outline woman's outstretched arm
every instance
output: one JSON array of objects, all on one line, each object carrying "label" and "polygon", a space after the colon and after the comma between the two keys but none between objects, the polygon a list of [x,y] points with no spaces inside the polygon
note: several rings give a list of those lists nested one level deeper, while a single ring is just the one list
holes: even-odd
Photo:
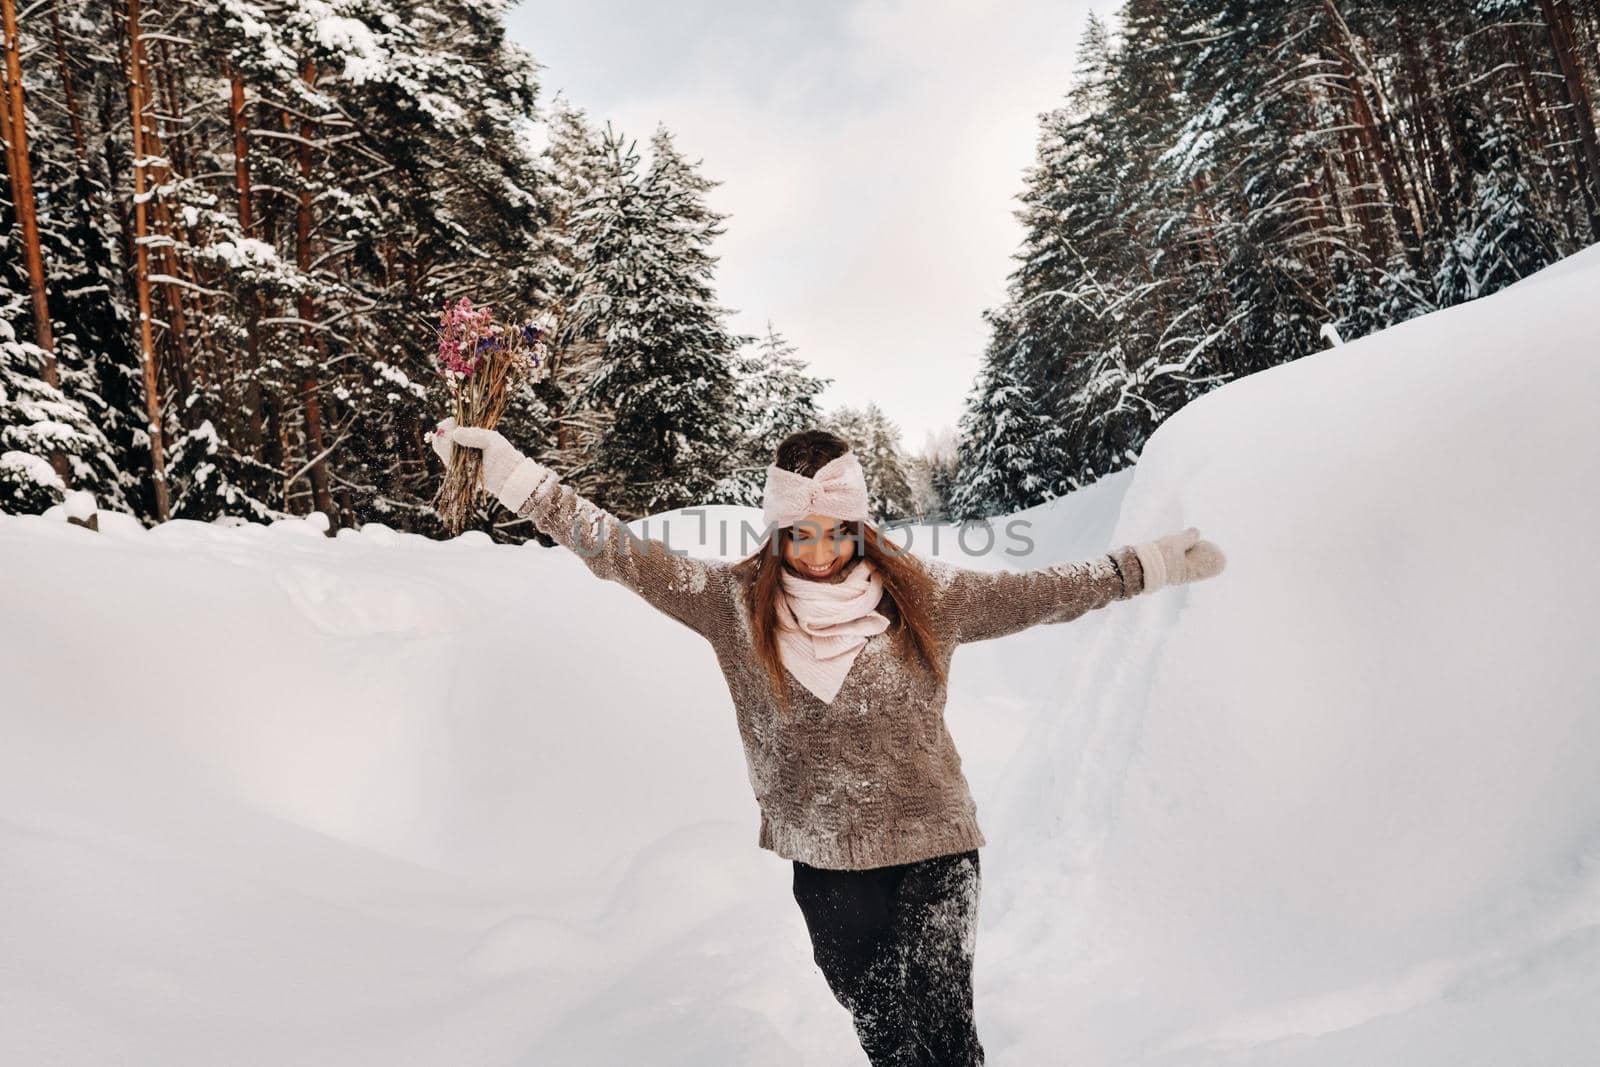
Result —
[{"label": "woman's outstretched arm", "polygon": [[577,554],[595,575],[628,587],[658,609],[707,636],[713,628],[726,624],[729,603],[727,565],[718,561],[695,558],[671,549],[666,541],[635,536],[618,517],[578,493],[550,472],[515,509],[518,515],[528,517],[542,531]]},{"label": "woman's outstretched arm", "polygon": [[435,450],[445,457],[451,444],[484,449],[483,484],[508,509],[531,520],[537,528],[578,555],[594,574],[629,588],[662,612],[706,636],[731,621],[728,565],[720,561],[695,558],[673,549],[663,540],[635,536],[619,518],[564,483],[552,469],[522,454],[496,431],[454,426],[448,419],[435,433]]},{"label": "woman's outstretched arm", "polygon": [[1159,588],[1215,576],[1225,567],[1225,557],[1215,544],[1200,539],[1198,528],[1192,528],[1136,544],[1126,544],[1093,558],[1024,571],[979,571],[936,560],[927,562],[935,584],[938,612],[955,643],[985,640],[1013,633],[1035,625],[1071,621],[1092,610]]},{"label": "woman's outstretched arm", "polygon": [[941,560],[930,560],[926,563],[934,582],[937,613],[955,644],[989,640],[1042,624],[1068,622],[1114,601],[1128,599],[1143,590],[1144,573],[1135,546],[1125,546],[1089,559],[1024,571],[1005,570],[985,571],[961,567]]}]

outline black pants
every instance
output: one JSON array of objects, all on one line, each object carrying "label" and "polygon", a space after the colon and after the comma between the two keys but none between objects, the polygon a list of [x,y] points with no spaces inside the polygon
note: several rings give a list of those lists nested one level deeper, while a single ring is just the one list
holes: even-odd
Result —
[{"label": "black pants", "polygon": [[850,1011],[856,1032],[873,1067],[968,1067],[985,1063],[974,1025],[972,973],[980,879],[977,849],[908,863],[860,870],[824,870],[794,860],[794,894],[808,926],[816,961],[837,1000]]}]

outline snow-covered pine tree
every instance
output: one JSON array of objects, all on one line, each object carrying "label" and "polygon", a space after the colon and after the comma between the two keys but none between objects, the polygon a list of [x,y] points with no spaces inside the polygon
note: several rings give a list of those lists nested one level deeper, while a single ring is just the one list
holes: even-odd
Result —
[{"label": "snow-covered pine tree", "polygon": [[1433,289],[1431,283],[1418,277],[1416,271],[1408,264],[1395,258],[1386,268],[1355,261],[1355,257],[1336,255],[1331,262],[1331,292],[1328,302],[1329,321],[1342,341],[1346,342],[1436,309],[1431,297]]},{"label": "snow-covered pine tree", "polygon": [[[552,250],[551,284],[563,308],[581,305],[577,282],[584,263],[572,231],[572,218],[593,191],[606,164],[601,138],[584,112],[559,92],[545,115],[547,142],[538,159],[549,211],[548,241]],[[604,424],[603,411],[575,406],[572,400],[590,369],[588,365],[599,345],[575,339],[570,323],[564,322],[552,344],[550,374],[535,388],[548,413],[551,434],[541,458],[557,469],[568,472],[579,491],[592,491],[595,487],[573,473],[592,450]]]},{"label": "snow-covered pine tree", "polygon": [[[18,328],[31,323],[20,294],[0,290],[0,511],[35,513],[61,501],[68,488],[92,491],[101,507],[125,508],[112,457],[112,448],[81,398],[91,394],[76,381],[83,373],[74,363],[58,363],[59,389],[45,380],[46,351],[18,335]],[[50,462],[51,455],[63,457],[68,474],[64,480]]]},{"label": "snow-covered pine tree", "polygon": [[712,285],[715,263],[708,248],[724,216],[709,211],[701,197],[709,185],[676,153],[664,128],[651,139],[655,158],[646,174],[639,174],[639,155],[608,125],[602,140],[606,162],[590,194],[572,215],[571,228],[584,267],[575,281],[569,316],[572,338],[601,343],[574,402],[603,411],[607,420],[588,461],[575,474],[603,474],[606,483],[595,492],[599,502],[628,518],[707,501],[734,463],[740,442],[733,354],[750,339],[732,334],[723,323],[728,311],[717,305]]},{"label": "snow-covered pine tree", "polygon": [[845,439],[857,456],[868,484],[870,512],[875,522],[888,522],[913,518],[917,512],[900,431],[877,404],[869,401],[863,408],[842,406],[827,413],[820,425]]},{"label": "snow-covered pine tree", "polygon": [[[1245,374],[1317,349],[1322,318],[1320,260],[1334,245],[1315,219],[1324,208],[1315,188],[1320,169],[1319,145],[1312,133],[1332,124],[1365,129],[1362,88],[1334,52],[1348,51],[1342,42],[1317,55],[1318,46],[1334,36],[1319,2],[1262,5],[1251,0],[1187,0],[1179,6],[1195,20],[1178,40],[1182,86],[1191,110],[1174,151],[1166,159],[1178,180],[1193,183],[1211,203],[1218,249],[1219,307],[1226,317],[1211,324],[1205,344],[1213,350],[1216,369],[1230,376]],[[1325,101],[1325,84],[1347,90],[1336,104]],[[1392,238],[1399,225],[1380,231]]]},{"label": "snow-covered pine tree", "polygon": [[1480,115],[1464,104],[1456,114],[1456,136],[1468,168],[1463,181],[1447,196],[1445,213],[1454,215],[1454,225],[1442,235],[1441,248],[1433,278],[1435,301],[1440,306],[1451,306],[1492,293],[1548,265],[1558,257],[1555,234],[1547,219],[1550,212],[1522,174],[1519,149],[1505,121],[1494,115]]},{"label": "snow-covered pine tree", "polygon": [[557,234],[553,243],[562,250],[558,260],[561,270],[558,278],[563,291],[580,269],[580,258],[572,242],[570,222],[577,205],[587,198],[600,179],[604,164],[604,152],[600,137],[584,111],[559,92],[545,115],[548,139],[540,155],[539,164],[549,190],[547,201],[551,224]]},{"label": "snow-covered pine tree", "polygon": [[1106,142],[1118,132],[1106,110],[1113,64],[1111,37],[1103,22],[1091,13],[1079,45],[1079,61],[1073,86],[1064,105],[1041,116],[1036,162],[1025,170],[1017,217],[1024,227],[1022,246],[1012,257],[1018,262],[1009,277],[1007,314],[1012,336],[1030,355],[1010,360],[1038,388],[1041,401],[1052,410],[1064,410],[1069,399],[1087,381],[1087,365],[1081,356],[1112,335],[1125,314],[1124,283],[1133,271],[1135,254],[1117,221],[1128,208],[1128,191],[1112,174],[1116,166],[1109,158],[1117,149]]},{"label": "snow-covered pine tree", "polygon": [[1074,83],[1064,105],[1042,116],[1037,161],[1026,173],[1018,217],[1026,230],[1004,306],[984,313],[991,327],[991,359],[1005,363],[1018,384],[1030,390],[1038,414],[1051,416],[1065,435],[1056,454],[1061,465],[1039,476],[1062,486],[1126,464],[1152,429],[1216,377],[1207,338],[1207,311],[1226,302],[1215,290],[1218,257],[1214,217],[1196,209],[1190,187],[1163,158],[1182,115],[1161,4],[1136,0],[1123,8],[1126,38],[1120,42],[1092,15],[1080,40]]},{"label": "snow-covered pine tree", "polygon": [[765,336],[753,347],[742,348],[737,361],[738,393],[737,403],[743,434],[738,460],[717,491],[717,500],[759,507],[765,482],[765,468],[772,462],[778,444],[790,434],[818,426],[823,421],[817,398],[834,379],[814,377],[796,354],[797,350],[768,320]]},{"label": "snow-covered pine tree", "polygon": [[1033,392],[1002,362],[990,362],[982,369],[960,424],[957,477],[950,501],[951,519],[964,522],[1006,515],[1053,498],[1074,487],[1062,475],[1065,434],[1053,420],[1039,412]]}]

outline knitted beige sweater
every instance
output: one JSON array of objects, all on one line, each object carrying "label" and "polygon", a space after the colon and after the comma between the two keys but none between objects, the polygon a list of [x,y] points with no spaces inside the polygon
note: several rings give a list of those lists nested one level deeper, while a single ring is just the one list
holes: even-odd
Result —
[{"label": "knitted beige sweater", "polygon": [[[593,573],[633,590],[658,609],[704,636],[714,649],[730,690],[760,817],[758,844],[782,857],[825,868],[856,869],[910,862],[985,845],[959,755],[943,720],[947,690],[916,656],[898,655],[891,631],[871,637],[860,651],[834,701],[827,705],[786,674],[789,716],[779,716],[765,668],[755,652],[740,580],[729,562],[680,555],[660,540],[637,538],[616,517],[551,476],[516,511],[581,557]],[[945,668],[959,644],[1001,637],[1037,624],[1065,622],[1142,590],[1143,572],[1132,545],[1090,559],[1025,571],[978,571],[924,558],[937,590],[930,611],[938,637],[936,652]]]}]

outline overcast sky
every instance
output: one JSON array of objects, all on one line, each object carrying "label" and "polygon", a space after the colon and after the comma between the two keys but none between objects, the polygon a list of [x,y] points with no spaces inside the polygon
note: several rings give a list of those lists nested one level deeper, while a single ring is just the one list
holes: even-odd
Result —
[{"label": "overcast sky", "polygon": [[713,251],[719,256],[718,296],[739,332],[762,334],[769,318],[818,375],[834,378],[822,406],[878,402],[902,430],[907,448],[921,449],[926,432],[957,424],[987,336],[980,311],[999,305],[1022,231],[1012,216],[1024,169],[1034,158],[1038,114],[1055,107],[1069,87],[1075,49],[1091,7],[1107,17],[1110,3],[999,0],[815,0],[755,3],[730,0],[524,0],[510,15],[511,34],[541,62],[544,105],[560,91],[601,127],[608,119],[648,156],[648,137],[660,121],[669,127],[681,152],[719,185],[707,196],[711,209],[731,215]]}]

